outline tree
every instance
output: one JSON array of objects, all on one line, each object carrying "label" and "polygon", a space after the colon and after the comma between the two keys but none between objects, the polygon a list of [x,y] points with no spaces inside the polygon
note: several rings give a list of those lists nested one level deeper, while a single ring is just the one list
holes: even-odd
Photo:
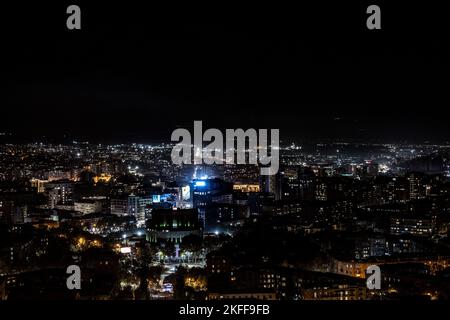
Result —
[{"label": "tree", "polygon": [[164,242],[166,243],[162,243],[160,249],[164,256],[167,257],[173,257],[175,254],[175,249],[174,245],[170,242]]},{"label": "tree", "polygon": [[182,240],[180,248],[184,254],[185,255],[187,256],[189,263],[189,257],[192,256],[194,257],[194,261],[196,262],[198,256],[201,255],[202,251],[203,248],[202,243],[203,242],[201,237],[194,235],[189,235],[185,237]]}]

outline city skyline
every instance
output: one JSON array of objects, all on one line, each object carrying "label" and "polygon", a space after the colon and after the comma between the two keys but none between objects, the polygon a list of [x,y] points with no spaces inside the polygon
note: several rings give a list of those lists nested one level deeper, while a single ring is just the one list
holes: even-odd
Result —
[{"label": "city skyline", "polygon": [[[262,176],[257,165],[205,165],[173,164],[169,156],[174,144],[95,144],[75,141],[67,145],[41,143],[0,145],[0,239],[0,298],[5,299],[68,299],[159,300],[176,299],[214,300],[224,298],[253,298],[267,300],[359,300],[448,299],[447,275],[450,256],[447,246],[449,222],[449,208],[450,146],[379,144],[294,144],[280,147],[280,170],[273,176]],[[366,268],[376,264],[384,275],[380,288],[365,287]],[[80,289],[67,289],[65,268],[74,264],[82,274]],[[412,292],[409,282],[421,279]]]},{"label": "city skyline", "polygon": [[228,306],[242,316],[252,312],[263,317],[275,314],[284,301],[296,306],[311,301],[390,301],[437,302],[450,300],[450,128],[446,112],[450,58],[448,12],[436,6],[352,3],[276,5],[199,7],[188,2],[189,9],[174,4],[148,3],[105,4],[62,1],[58,3],[6,4],[0,24],[3,58],[2,74],[6,81],[0,103],[0,300],[119,301],[155,301],[172,313],[201,316],[226,315],[220,307]]}]

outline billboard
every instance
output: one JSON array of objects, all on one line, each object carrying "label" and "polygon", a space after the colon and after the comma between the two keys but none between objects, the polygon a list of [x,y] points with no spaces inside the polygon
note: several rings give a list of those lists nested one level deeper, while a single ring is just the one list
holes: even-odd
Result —
[{"label": "billboard", "polygon": [[190,198],[190,186],[185,186],[183,187],[182,188],[182,200],[184,201],[188,201]]}]

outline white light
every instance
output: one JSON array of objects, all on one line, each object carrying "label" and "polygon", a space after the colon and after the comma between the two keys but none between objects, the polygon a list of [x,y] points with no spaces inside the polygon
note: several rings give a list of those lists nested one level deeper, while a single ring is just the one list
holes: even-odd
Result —
[{"label": "white light", "polygon": [[120,250],[122,254],[132,253],[131,252],[131,248],[129,247],[122,247]]},{"label": "white light", "polygon": [[219,231],[216,230],[215,233],[215,235],[219,235]]},{"label": "white light", "polygon": [[142,232],[140,231],[138,231],[137,234],[138,236],[142,236]]},{"label": "white light", "polygon": [[122,236],[123,239],[126,239],[127,237],[126,233],[125,235],[124,233]]}]

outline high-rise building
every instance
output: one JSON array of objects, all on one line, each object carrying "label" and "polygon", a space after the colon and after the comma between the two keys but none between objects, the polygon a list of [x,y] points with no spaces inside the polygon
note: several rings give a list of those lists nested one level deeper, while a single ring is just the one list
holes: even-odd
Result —
[{"label": "high-rise building", "polygon": [[110,200],[110,208],[111,214],[119,216],[126,216],[128,213],[128,199],[126,198],[116,198]]},{"label": "high-rise building", "polygon": [[275,196],[275,200],[280,200],[282,192],[281,187],[281,175],[279,171],[278,173],[274,175],[270,175],[260,176],[260,189],[262,192],[269,193],[273,194]]},{"label": "high-rise building", "polygon": [[14,224],[18,224],[23,223],[27,215],[28,211],[28,207],[25,205],[17,205],[14,201],[10,200],[0,200],[0,222],[9,225]]},{"label": "high-rise building", "polygon": [[423,174],[415,173],[416,172],[411,172],[406,175],[407,181],[408,181],[409,193],[409,198],[410,200],[414,200],[422,198],[424,198],[426,193],[426,189],[424,185],[423,184]]},{"label": "high-rise building", "polygon": [[72,198],[73,192],[74,187],[72,182],[60,181],[62,182],[51,182],[47,184],[46,188],[48,195],[48,204],[52,210],[56,205],[60,204],[65,205],[72,202]]},{"label": "high-rise building", "polygon": [[214,179],[198,180],[194,180],[192,185],[193,195],[193,207],[197,209],[199,213],[199,217],[203,222],[206,231],[208,228],[208,217],[206,216],[207,208],[213,203],[215,199],[221,198],[225,198],[226,195],[233,195],[233,184],[216,178]]},{"label": "high-rise building", "polygon": [[35,179],[31,179],[31,186],[34,188],[36,188],[37,193],[44,193],[45,191],[45,187],[48,182],[48,180]]},{"label": "high-rise building", "polygon": [[145,223],[146,217],[148,217],[152,209],[153,200],[152,196],[137,196],[133,194],[129,195],[126,195],[116,198],[111,199],[110,202],[111,214],[122,216],[132,216],[136,217],[137,223],[141,225]]}]

